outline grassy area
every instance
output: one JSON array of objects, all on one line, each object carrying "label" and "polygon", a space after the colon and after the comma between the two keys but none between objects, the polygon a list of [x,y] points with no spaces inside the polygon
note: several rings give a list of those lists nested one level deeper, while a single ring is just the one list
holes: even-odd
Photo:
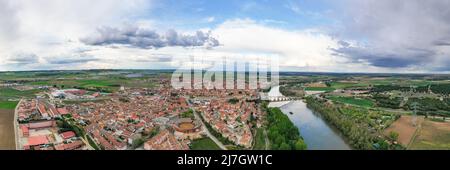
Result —
[{"label": "grassy area", "polygon": [[256,133],[255,140],[255,144],[253,148],[255,150],[265,150],[265,140],[263,130],[262,128],[258,128]]},{"label": "grassy area", "polygon": [[348,104],[360,106],[365,107],[373,107],[373,105],[374,105],[372,101],[367,99],[361,99],[350,97],[343,97],[335,96],[331,96],[328,98],[334,101],[343,103]]},{"label": "grassy area", "polygon": [[15,108],[18,103],[18,101],[0,101],[0,109],[15,109]]},{"label": "grassy area", "polygon": [[192,141],[190,149],[191,148],[193,150],[221,150],[221,148],[215,144],[216,143],[209,138],[200,138],[202,139],[197,139]]},{"label": "grassy area", "polygon": [[332,87],[306,87],[305,90],[308,91],[333,91],[336,89]]}]

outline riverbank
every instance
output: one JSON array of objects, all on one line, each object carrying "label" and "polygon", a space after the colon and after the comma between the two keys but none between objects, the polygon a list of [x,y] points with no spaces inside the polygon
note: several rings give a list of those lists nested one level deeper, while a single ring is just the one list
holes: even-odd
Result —
[{"label": "riverbank", "polygon": [[[352,148],[345,141],[338,131],[328,124],[322,118],[306,107],[306,103],[300,100],[295,101],[277,102],[270,102],[268,107],[275,107],[279,108],[290,121],[292,123],[298,128],[301,135],[306,145],[308,146],[307,149],[312,150],[349,150]],[[284,96],[279,92],[279,86],[271,89],[270,94],[277,96]]]},{"label": "riverbank", "polygon": [[305,142],[310,150],[352,150],[351,146],[347,143],[344,136],[340,132],[327,122],[323,120],[321,116],[317,114],[313,111],[308,108],[306,103],[300,100],[294,101],[280,108],[299,129]]}]

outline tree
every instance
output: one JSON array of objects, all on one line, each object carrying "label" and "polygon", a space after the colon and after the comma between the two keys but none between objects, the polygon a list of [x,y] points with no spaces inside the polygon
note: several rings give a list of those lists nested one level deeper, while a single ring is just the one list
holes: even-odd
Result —
[{"label": "tree", "polygon": [[397,141],[399,134],[397,132],[391,131],[389,134],[389,138],[393,141]]},{"label": "tree", "polygon": [[282,143],[279,148],[279,150],[289,150],[292,148],[286,143]]},{"label": "tree", "polygon": [[307,147],[303,140],[299,139],[295,144],[295,149],[298,150],[306,150]]}]

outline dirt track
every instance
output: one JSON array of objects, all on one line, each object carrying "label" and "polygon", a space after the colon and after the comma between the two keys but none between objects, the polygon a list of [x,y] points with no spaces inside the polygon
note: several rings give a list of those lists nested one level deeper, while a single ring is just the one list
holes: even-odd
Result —
[{"label": "dirt track", "polygon": [[0,150],[11,150],[15,149],[15,142],[14,137],[15,139],[13,122],[14,116],[14,110],[12,110],[0,109]]}]

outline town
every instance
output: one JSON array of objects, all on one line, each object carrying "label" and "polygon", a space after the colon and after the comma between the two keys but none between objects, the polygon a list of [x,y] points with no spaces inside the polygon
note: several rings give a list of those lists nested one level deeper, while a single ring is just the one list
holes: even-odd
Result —
[{"label": "town", "polygon": [[171,86],[170,71],[138,70],[86,70],[88,71],[29,72],[32,76],[10,72],[0,74],[3,78],[0,89],[0,102],[6,125],[13,119],[13,125],[4,130],[5,137],[2,142],[9,148],[24,150],[249,150],[357,149],[367,150],[378,149],[448,149],[449,119],[449,106],[448,75],[391,75],[369,74],[280,73],[280,84],[266,89],[183,89],[176,89]]},{"label": "town", "polygon": [[[20,100],[17,105],[15,122],[17,149],[32,150],[97,150],[101,149],[110,150],[189,150],[192,143],[198,140],[220,137],[222,140],[215,139],[215,143],[223,149],[227,149],[231,146],[243,149],[249,149],[253,146],[254,130],[256,126],[260,127],[263,113],[255,99],[259,96],[256,90],[209,90],[205,89],[195,90],[176,90],[170,87],[169,80],[161,79],[157,88],[129,88],[121,86],[117,91],[110,93],[105,93],[73,88],[68,89],[55,87],[47,87],[34,98]],[[209,135],[212,130],[216,136]],[[203,124],[208,124],[209,129]]]}]

